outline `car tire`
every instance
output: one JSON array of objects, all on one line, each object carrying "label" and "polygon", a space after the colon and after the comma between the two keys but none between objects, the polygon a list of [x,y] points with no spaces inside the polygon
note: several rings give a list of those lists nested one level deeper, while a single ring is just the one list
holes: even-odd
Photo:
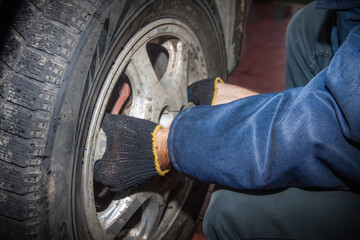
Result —
[{"label": "car tire", "polygon": [[[82,1],[68,0],[64,1],[30,0],[18,4],[6,30],[0,52],[0,168],[0,236],[5,239],[100,239],[113,238],[120,235],[95,230],[101,226],[88,216],[97,211],[85,201],[94,202],[91,175],[87,179],[83,175],[89,173],[94,163],[86,158],[90,127],[94,118],[97,106],[105,108],[110,100],[103,102],[99,106],[99,99],[115,63],[126,58],[124,52],[132,53],[130,44],[141,30],[154,23],[176,25],[194,35],[199,46],[188,46],[196,64],[203,72],[196,71],[188,76],[186,84],[196,81],[196,77],[226,77],[226,61],[222,29],[214,2],[210,0],[183,1],[169,0],[100,1],[94,0]],[[172,220],[166,223],[169,227],[153,230],[147,235],[140,235],[141,239],[186,239],[192,230],[206,193],[206,185],[182,176],[183,181],[190,181],[184,200],[179,202],[178,210]],[[129,79],[133,88],[140,86],[141,82],[133,82]],[[155,121],[160,121],[152,116],[138,116]],[[124,238],[136,238],[140,236],[128,235],[125,231]],[[113,90],[109,89],[105,95],[111,98]],[[160,114],[168,109],[161,107]],[[102,113],[95,119],[100,122]],[[112,88],[116,87],[116,83],[112,82]]]}]

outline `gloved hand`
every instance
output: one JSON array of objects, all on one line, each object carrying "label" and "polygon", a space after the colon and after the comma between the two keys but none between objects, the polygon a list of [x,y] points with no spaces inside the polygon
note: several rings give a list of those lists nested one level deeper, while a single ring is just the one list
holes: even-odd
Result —
[{"label": "gloved hand", "polygon": [[206,79],[196,82],[189,86],[187,90],[188,92],[188,101],[190,102],[194,102],[194,104],[199,105],[214,105],[215,103],[217,93],[218,89],[218,84],[219,82],[224,83],[222,79],[218,77],[215,79]]},{"label": "gloved hand", "polygon": [[[127,190],[142,184],[157,175],[163,176],[171,169],[162,170],[159,163],[156,149],[155,136],[158,130],[163,127],[153,122],[122,115],[117,115],[105,114],[102,125],[102,128],[107,137],[106,150],[102,158],[95,163],[94,170],[94,177],[95,181],[99,182],[106,186],[112,191],[117,192]],[[218,88],[218,82],[224,82],[219,78],[214,79],[208,79],[197,82],[188,87],[188,97],[189,101],[193,101],[196,105],[214,105]]]},{"label": "gloved hand", "polygon": [[158,160],[156,148],[155,137],[156,133],[162,126],[150,121],[131,117],[123,115],[117,115],[105,114],[102,125],[102,128],[107,136],[106,150],[102,158],[95,163],[94,170],[94,179],[108,187],[112,191],[118,192],[135,187],[145,182],[151,178],[158,175],[164,176],[171,169],[161,170]]}]

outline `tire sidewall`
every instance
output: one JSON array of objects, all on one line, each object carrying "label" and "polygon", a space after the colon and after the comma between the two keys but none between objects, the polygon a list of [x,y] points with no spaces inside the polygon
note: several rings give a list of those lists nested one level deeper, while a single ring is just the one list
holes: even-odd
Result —
[{"label": "tire sidewall", "polygon": [[[87,131],[98,94],[105,79],[106,75],[112,64],[112,60],[116,58],[126,43],[141,27],[154,20],[164,18],[175,18],[186,23],[197,34],[204,52],[209,77],[219,76],[226,78],[226,66],[224,45],[219,22],[209,4],[201,1],[156,1],[129,1],[125,4],[120,1],[106,2],[99,7],[98,15],[89,24],[77,46],[78,53],[68,65],[68,82],[62,88],[56,102],[57,107],[53,117],[54,121],[54,135],[49,137],[49,146],[52,145],[50,162],[45,166],[47,183],[48,232],[51,238],[74,238],[85,239],[89,238],[84,208],[82,201],[81,176],[82,162]],[[112,14],[117,7],[119,19],[115,18],[115,22],[108,21],[110,14]],[[102,57],[94,57],[95,54],[99,54],[99,47],[102,52]],[[110,42],[107,46],[103,46],[103,41]]]}]

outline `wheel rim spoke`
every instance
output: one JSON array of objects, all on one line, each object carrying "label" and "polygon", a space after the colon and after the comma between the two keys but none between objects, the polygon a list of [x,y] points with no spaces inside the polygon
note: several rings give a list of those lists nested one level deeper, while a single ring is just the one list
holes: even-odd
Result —
[{"label": "wheel rim spoke", "polygon": [[168,65],[166,71],[164,75],[160,81],[160,83],[164,89],[167,89],[168,94],[173,97],[168,99],[168,104],[171,110],[179,112],[184,103],[187,102],[186,92],[188,80],[188,50],[186,46],[180,41],[169,40],[161,45],[168,51],[169,55],[169,60]]},{"label": "wheel rim spoke", "polygon": [[127,222],[134,214],[138,209],[144,207],[142,217],[140,224],[136,227],[131,230],[130,235],[137,236],[141,235],[145,237],[149,235],[155,224],[158,217],[158,212],[160,203],[164,201],[162,196],[158,194],[154,193],[146,192],[139,192],[121,199],[112,201],[108,208],[101,212],[97,213],[99,221],[103,228],[107,233],[112,234],[116,234],[120,232]]},{"label": "wheel rim spoke", "polygon": [[158,79],[151,62],[146,48],[146,44],[145,44],[139,48],[135,53],[132,58],[130,64],[132,64],[137,71],[138,75],[137,74],[138,79],[135,80],[141,82],[147,86],[144,87],[151,87],[152,84],[155,84],[159,82],[159,79]]},{"label": "wheel rim spoke", "polygon": [[132,84],[133,99],[132,100],[132,107],[130,111],[130,115],[133,116],[150,120],[154,121],[158,121],[160,113],[162,109],[166,104],[168,100],[167,94],[168,94],[160,83],[157,77],[153,67],[151,63],[145,46],[142,46],[134,55],[127,67],[125,73],[134,84]]},{"label": "wheel rim spoke", "polygon": [[160,217],[161,217],[163,209],[164,209],[164,198],[162,197],[158,194],[153,194],[149,199],[146,205],[147,206],[143,206],[142,216],[140,224],[136,227],[131,230],[128,235],[132,237],[140,236],[144,239],[148,239],[151,233],[156,226],[158,226]]}]

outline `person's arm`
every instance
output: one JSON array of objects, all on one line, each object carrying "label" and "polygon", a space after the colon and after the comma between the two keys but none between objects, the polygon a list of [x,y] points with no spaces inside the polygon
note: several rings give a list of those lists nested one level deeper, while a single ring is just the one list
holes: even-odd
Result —
[{"label": "person's arm", "polygon": [[279,93],[259,95],[239,100],[228,104],[217,106],[201,106],[188,109],[180,113],[171,125],[168,141],[169,154],[172,163],[177,169],[186,174],[207,181],[238,189],[269,189],[294,186],[299,187],[310,187],[326,189],[346,189],[360,186],[360,32],[360,28],[356,27],[350,34],[348,39],[338,51],[329,67],[316,76],[305,88],[292,89]]},{"label": "person's arm", "polygon": [[121,191],[138,186],[157,175],[163,176],[170,170],[171,165],[188,175],[210,182],[238,189],[270,189],[294,186],[299,187],[313,187],[327,189],[337,189],[360,188],[360,64],[360,27],[356,27],[349,35],[348,39],[338,51],[329,67],[316,76],[305,88],[300,88],[277,93],[252,96],[219,106],[202,106],[190,108],[180,113],[173,122],[169,131],[150,121],[127,116],[106,114],[101,127],[106,135],[106,149],[102,157],[94,164],[94,179],[107,186],[113,191]]}]

